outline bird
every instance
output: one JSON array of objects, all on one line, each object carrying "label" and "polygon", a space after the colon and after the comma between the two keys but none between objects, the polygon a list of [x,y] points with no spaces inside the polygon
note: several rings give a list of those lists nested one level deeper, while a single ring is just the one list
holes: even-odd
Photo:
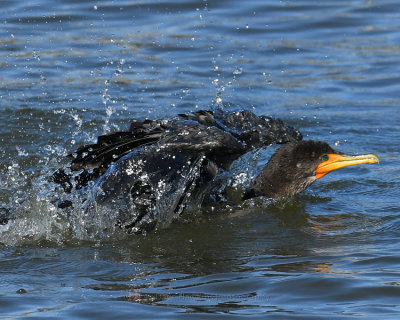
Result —
[{"label": "bird", "polygon": [[[304,140],[300,131],[284,123],[281,119],[268,116],[258,116],[249,110],[241,109],[228,111],[218,109],[214,110],[200,110],[163,119],[154,120],[132,121],[129,130],[99,136],[96,143],[85,145],[68,155],[70,162],[68,166],[57,170],[52,177],[68,194],[77,192],[85,193],[85,210],[92,211],[102,210],[113,218],[117,227],[129,233],[139,234],[170,225],[173,220],[177,219],[188,206],[201,206],[206,196],[213,192],[212,184],[216,177],[228,171],[233,162],[247,153],[274,145],[280,145],[261,171],[243,192],[242,201],[257,197],[265,197],[275,200],[296,195],[327,174],[340,168],[367,163],[376,163],[380,160],[375,154],[355,155],[347,155],[335,150],[326,141]],[[70,200],[59,203],[61,208],[68,208],[71,204]]]}]

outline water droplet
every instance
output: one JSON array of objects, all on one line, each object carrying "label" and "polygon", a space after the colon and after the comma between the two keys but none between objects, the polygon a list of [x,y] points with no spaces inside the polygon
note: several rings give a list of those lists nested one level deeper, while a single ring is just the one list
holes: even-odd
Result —
[{"label": "water droplet", "polygon": [[17,151],[19,156],[28,156],[29,154],[23,149],[17,146],[16,147]]},{"label": "water droplet", "polygon": [[238,67],[234,70],[233,74],[235,75],[239,75],[242,74],[243,71],[242,68]]},{"label": "water droplet", "polygon": [[39,61],[40,61],[40,56],[34,49],[33,53],[33,57]]}]

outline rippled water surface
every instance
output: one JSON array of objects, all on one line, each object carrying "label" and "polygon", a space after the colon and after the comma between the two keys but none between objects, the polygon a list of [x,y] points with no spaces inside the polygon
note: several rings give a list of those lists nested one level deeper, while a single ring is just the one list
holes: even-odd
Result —
[{"label": "rippled water surface", "polygon": [[[225,318],[318,319],[397,319],[400,312],[399,198],[400,98],[400,7],[397,1],[254,1],[40,1],[0,1],[0,207],[18,208],[23,218],[13,230],[0,225],[0,318],[120,319],[124,318],[203,319]],[[234,209],[232,214],[215,214],[193,223],[177,222],[168,228],[143,236],[85,236],[76,219],[71,233],[66,221],[58,218],[48,199],[51,186],[46,178],[60,166],[66,165],[65,155],[85,143],[94,142],[98,135],[128,128],[131,119],[158,118],[195,110],[230,105],[281,118],[300,129],[306,138],[325,140],[345,153],[377,153],[381,164],[343,169],[321,179],[301,195],[278,204],[245,210]]]}]

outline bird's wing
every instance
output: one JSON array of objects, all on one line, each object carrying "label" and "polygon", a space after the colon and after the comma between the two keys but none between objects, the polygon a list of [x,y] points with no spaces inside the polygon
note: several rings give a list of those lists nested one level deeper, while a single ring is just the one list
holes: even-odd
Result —
[{"label": "bird's wing", "polygon": [[97,179],[107,171],[111,164],[130,153],[141,148],[150,147],[157,153],[157,148],[152,148],[156,146],[164,151],[187,154],[195,158],[200,155],[210,156],[210,160],[224,156],[224,162],[231,158],[235,159],[247,151],[242,144],[229,133],[213,126],[209,127],[194,120],[179,117],[168,120],[146,120],[142,122],[133,122],[129,131],[119,132],[99,137],[97,143],[80,147],[77,151],[69,155],[71,162],[69,169],[60,169],[52,175],[56,183],[60,183],[68,192],[74,185],[78,189]]},{"label": "bird's wing", "polygon": [[144,121],[137,121],[132,123],[129,131],[123,131],[101,136],[99,136],[96,143],[83,146],[74,152],[68,155],[71,160],[70,166],[66,169],[60,169],[53,174],[54,181],[62,185],[66,191],[70,191],[73,185],[78,189],[87,185],[89,181],[95,180],[107,171],[111,164],[132,151],[147,145],[153,144],[160,140],[166,128],[161,120],[146,120]]},{"label": "bird's wing", "polygon": [[301,139],[301,135],[298,131],[287,126],[280,120],[268,117],[258,117],[254,113],[245,110],[236,112],[225,113],[221,111],[207,111],[203,110],[188,114],[181,114],[174,118],[166,120],[154,120],[136,121],[131,124],[129,131],[118,132],[107,135],[99,136],[97,143],[80,147],[77,151],[69,155],[71,162],[69,170],[60,169],[52,176],[56,182],[62,184],[67,191],[72,188],[71,178],[74,177],[75,188],[80,188],[104,174],[108,169],[110,165],[122,157],[138,149],[151,145],[157,145],[160,149],[187,154],[196,157],[202,154],[215,163],[219,167],[224,169],[228,168],[232,161],[250,150],[275,143],[283,143]]},{"label": "bird's wing", "polygon": [[245,145],[248,152],[252,149],[273,144],[281,144],[289,142],[302,140],[302,134],[298,130],[287,125],[280,119],[266,116],[259,116],[247,110],[242,110],[231,112],[225,112],[220,110],[214,111],[209,111],[202,110],[189,114],[181,114],[180,117],[193,120],[199,123],[209,126],[213,126],[229,133]]}]

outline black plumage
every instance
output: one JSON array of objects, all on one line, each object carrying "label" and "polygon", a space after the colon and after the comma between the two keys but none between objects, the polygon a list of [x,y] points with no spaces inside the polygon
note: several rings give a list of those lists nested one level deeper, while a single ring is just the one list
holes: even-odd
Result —
[{"label": "black plumage", "polygon": [[[63,168],[54,174],[55,181],[64,185],[68,191],[72,188],[71,177],[74,176],[74,185],[78,189],[87,185],[89,181],[93,181],[106,172],[110,165],[122,157],[145,146],[161,147],[175,153],[181,153],[196,157],[203,154],[209,160],[215,162],[220,168],[228,169],[231,162],[252,149],[276,143],[283,143],[301,140],[302,136],[299,131],[288,126],[279,119],[268,117],[259,117],[247,110],[228,113],[220,111],[210,111],[203,110],[188,114],[181,114],[171,119],[136,121],[131,124],[129,131],[124,131],[98,137],[97,143],[80,147],[77,151],[70,154],[71,163],[70,167],[72,174],[67,174]],[[73,174],[79,170],[79,174]],[[153,152],[150,147],[149,152]]]},{"label": "black plumage", "polygon": [[[117,225],[130,232],[139,233],[156,225],[167,225],[182,212],[188,202],[201,202],[210,183],[217,174],[229,169],[233,161],[251,150],[277,143],[284,143],[301,140],[302,136],[299,131],[288,126],[279,119],[268,117],[259,117],[247,110],[229,112],[201,110],[190,114],[182,114],[169,119],[137,121],[132,123],[129,130],[99,137],[97,143],[81,147],[75,152],[69,155],[71,162],[68,168],[59,170],[53,174],[54,181],[62,185],[67,192],[85,189],[88,184],[93,183],[101,189],[87,206],[89,211],[101,207],[116,215]],[[70,202],[61,202],[60,206],[67,207]]]},{"label": "black plumage", "polygon": [[201,110],[188,114],[181,114],[171,119],[136,121],[132,123],[129,130],[98,137],[97,143],[81,147],[69,156],[72,161],[67,169],[61,169],[53,175],[54,180],[63,186],[67,192],[86,189],[90,183],[93,195],[87,198],[85,206],[87,211],[98,211],[101,207],[103,212],[112,216],[118,226],[129,232],[138,233],[152,229],[156,226],[165,226],[181,214],[185,206],[195,204],[200,206],[215,176],[229,169],[232,162],[247,152],[274,144],[283,144],[274,154],[249,188],[244,192],[243,200],[258,196],[263,196],[275,199],[299,193],[305,189],[317,179],[338,168],[361,163],[373,163],[379,161],[375,155],[369,155],[353,157],[344,155],[334,150],[326,142],[312,141],[303,141],[301,133],[279,119],[257,115],[247,110],[231,112]]}]

